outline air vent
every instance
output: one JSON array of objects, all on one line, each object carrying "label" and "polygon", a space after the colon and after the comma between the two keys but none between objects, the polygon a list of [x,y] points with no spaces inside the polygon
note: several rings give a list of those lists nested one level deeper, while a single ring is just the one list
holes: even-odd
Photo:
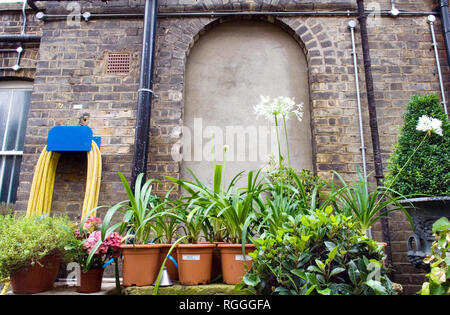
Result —
[{"label": "air vent", "polygon": [[108,55],[107,73],[110,74],[129,74],[130,70],[130,55],[128,54],[124,54],[112,53]]}]

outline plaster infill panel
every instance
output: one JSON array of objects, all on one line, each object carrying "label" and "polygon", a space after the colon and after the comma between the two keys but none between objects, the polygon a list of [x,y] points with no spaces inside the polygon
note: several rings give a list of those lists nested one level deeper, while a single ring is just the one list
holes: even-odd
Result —
[{"label": "plaster infill panel", "polygon": [[[277,157],[276,134],[273,122],[269,122],[262,117],[257,118],[253,107],[260,102],[260,95],[274,97],[283,96],[294,97],[297,103],[303,103],[303,119],[300,123],[293,115],[288,121],[288,129],[291,163],[295,169],[312,169],[311,127],[310,123],[308,74],[306,58],[298,42],[278,26],[263,22],[253,21],[235,21],[219,25],[209,31],[198,40],[187,57],[184,117],[182,178],[191,179],[190,175],[186,168],[191,169],[200,179],[212,184],[213,179],[212,144],[213,143],[216,163],[223,163],[223,146],[227,144],[226,163],[226,182],[230,181],[240,170],[255,170],[266,165],[271,152]],[[282,150],[287,165],[287,152],[282,144]],[[284,132],[281,128],[280,136],[284,144]],[[210,140],[214,133],[214,141]]]}]

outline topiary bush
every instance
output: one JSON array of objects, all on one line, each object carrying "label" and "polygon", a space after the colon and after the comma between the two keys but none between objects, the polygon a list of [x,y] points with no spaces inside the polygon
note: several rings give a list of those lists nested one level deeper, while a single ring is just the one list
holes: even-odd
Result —
[{"label": "topiary bush", "polygon": [[69,244],[72,238],[69,227],[70,223],[68,217],[33,216],[29,217],[8,215],[4,216],[0,216],[0,279],[8,277],[13,273],[24,267],[32,265],[48,254],[55,253],[64,256],[64,247]]},{"label": "topiary bush", "polygon": [[[388,161],[388,166],[389,172],[386,177],[386,186],[404,195],[417,194],[421,194],[435,196],[445,196],[450,195],[450,124],[438,96],[434,95],[417,96],[413,96],[408,105],[407,110],[404,116],[404,124],[400,130],[398,141]],[[442,120],[442,136],[432,133],[428,137],[421,145],[421,143],[426,134],[422,131],[416,130],[419,118],[424,115]]]},{"label": "topiary bush", "polygon": [[382,251],[376,243],[358,230],[358,225],[351,217],[347,217],[341,214],[333,214],[332,207],[327,207],[325,211],[317,210],[309,214],[301,215],[287,223],[275,233],[263,233],[259,239],[255,240],[256,251],[250,254],[253,259],[252,267],[245,276],[242,284],[238,287],[250,289],[253,293],[289,295],[295,294],[304,295],[314,294],[335,295],[396,294],[393,290],[385,268],[382,263]]}]

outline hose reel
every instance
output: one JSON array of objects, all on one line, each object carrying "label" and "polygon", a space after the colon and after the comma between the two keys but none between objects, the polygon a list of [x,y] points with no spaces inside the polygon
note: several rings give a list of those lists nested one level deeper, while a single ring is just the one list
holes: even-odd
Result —
[{"label": "hose reel", "polygon": [[[47,214],[50,213],[57,165],[61,154],[68,153],[83,152],[87,152],[87,174],[86,185],[81,218],[84,218],[91,209],[97,207],[101,178],[102,165],[100,149],[100,137],[93,137],[91,128],[84,126],[56,126],[51,129],[48,134],[47,144],[41,153],[36,166],[31,187],[26,216]],[[95,211],[90,214],[96,216]]]}]

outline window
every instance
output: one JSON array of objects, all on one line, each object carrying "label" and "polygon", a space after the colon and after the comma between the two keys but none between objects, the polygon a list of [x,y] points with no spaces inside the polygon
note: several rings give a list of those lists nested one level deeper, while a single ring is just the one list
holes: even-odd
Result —
[{"label": "window", "polygon": [[0,202],[11,203],[15,203],[17,190],[19,179],[20,166],[22,159],[27,117],[28,113],[32,88],[32,83],[28,82],[14,81],[8,81],[6,82],[0,82]]}]

